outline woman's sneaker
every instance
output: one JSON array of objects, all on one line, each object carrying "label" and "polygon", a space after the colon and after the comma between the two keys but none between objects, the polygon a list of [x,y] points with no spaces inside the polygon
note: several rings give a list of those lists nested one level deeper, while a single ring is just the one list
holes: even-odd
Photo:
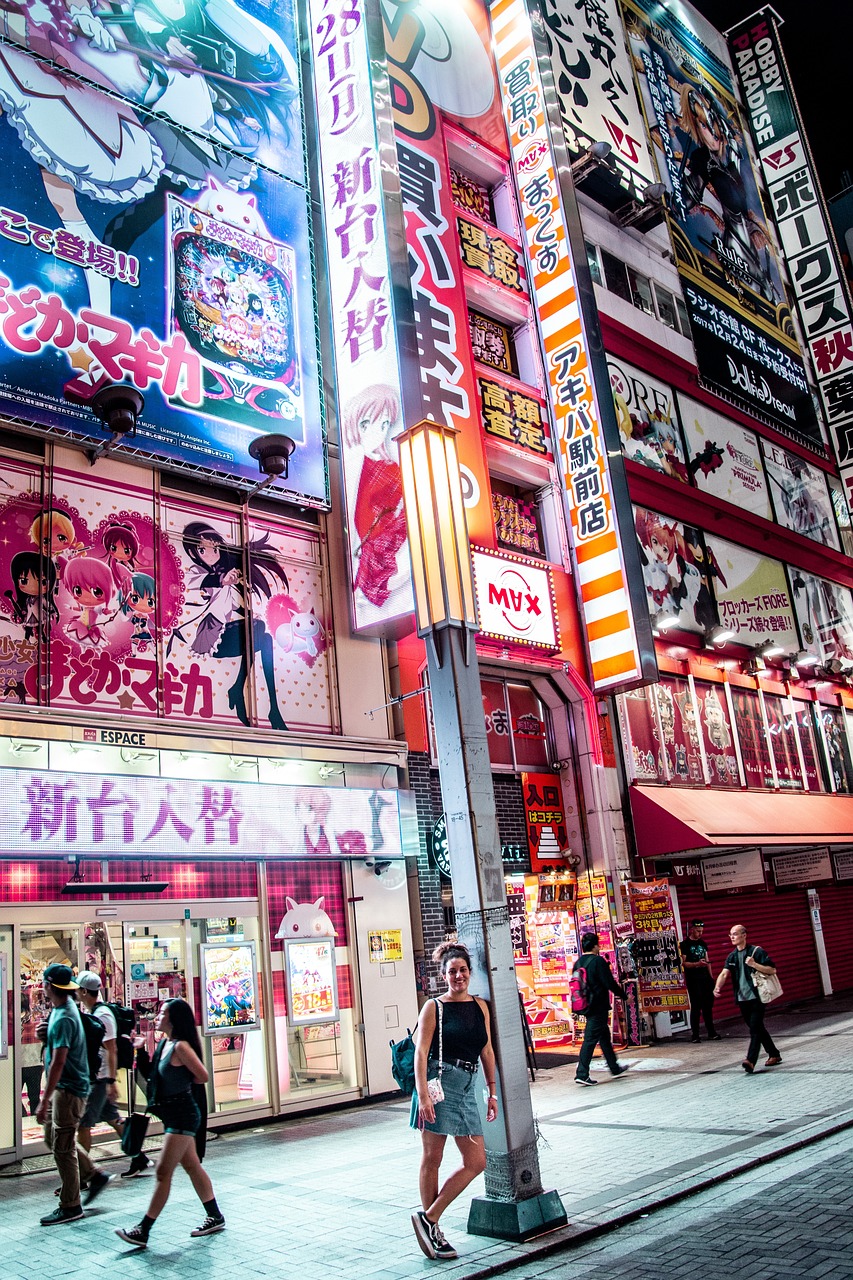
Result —
[{"label": "woman's sneaker", "polygon": [[121,1173],[120,1177],[124,1180],[138,1177],[151,1166],[151,1162],[145,1154],[140,1153],[132,1158],[129,1168]]},{"label": "woman's sneaker", "polygon": [[435,1259],[436,1255],[435,1248],[432,1241],[432,1232],[434,1224],[429,1221],[423,1211],[418,1211],[410,1218],[421,1250],[429,1259]]},{"label": "woman's sneaker", "polygon": [[127,1229],[119,1228],[115,1230],[115,1234],[127,1243],[141,1249],[146,1248],[148,1243],[148,1237],[140,1225],[138,1225]]},{"label": "woman's sneaker", "polygon": [[196,1238],[206,1236],[220,1232],[225,1229],[225,1220],[223,1216],[208,1216],[199,1227],[191,1231],[190,1236]]},{"label": "woman's sneaker", "polygon": [[439,1260],[450,1260],[458,1258],[458,1253],[450,1244],[437,1224],[431,1224],[430,1233],[434,1251],[434,1257]]}]

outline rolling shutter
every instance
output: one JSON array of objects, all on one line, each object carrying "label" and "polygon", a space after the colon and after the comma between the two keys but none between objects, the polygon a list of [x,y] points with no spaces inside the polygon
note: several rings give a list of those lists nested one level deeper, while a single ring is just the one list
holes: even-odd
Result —
[{"label": "rolling shutter", "polygon": [[833,992],[853,989],[853,886],[834,884],[817,886],[823,932]]}]

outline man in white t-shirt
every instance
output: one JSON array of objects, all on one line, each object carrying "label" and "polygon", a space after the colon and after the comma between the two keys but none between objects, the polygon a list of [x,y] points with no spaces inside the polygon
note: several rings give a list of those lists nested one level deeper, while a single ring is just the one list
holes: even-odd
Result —
[{"label": "man in white t-shirt", "polygon": [[83,1008],[102,1022],[105,1028],[101,1051],[101,1064],[97,1079],[92,1085],[85,1112],[79,1125],[78,1140],[85,1150],[91,1150],[91,1130],[98,1123],[107,1123],[121,1137],[124,1123],[116,1106],[117,1090],[116,1082],[117,1064],[117,1027],[115,1017],[103,1000],[99,974],[86,970],[77,977],[80,999]]}]

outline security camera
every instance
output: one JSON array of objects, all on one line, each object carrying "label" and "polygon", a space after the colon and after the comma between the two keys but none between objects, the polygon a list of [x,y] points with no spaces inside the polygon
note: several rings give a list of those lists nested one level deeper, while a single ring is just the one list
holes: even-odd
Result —
[{"label": "security camera", "polygon": [[144,407],[144,397],[136,388],[122,384],[110,384],[98,391],[89,403],[91,409],[114,439],[120,437],[134,434],[138,420]]},{"label": "security camera", "polygon": [[287,477],[290,457],[296,448],[295,440],[281,434],[266,434],[251,441],[248,447],[249,455],[258,462],[260,471],[268,477]]},{"label": "security camera", "polygon": [[375,876],[380,877],[391,865],[391,861],[387,859],[376,859],[373,868]]}]

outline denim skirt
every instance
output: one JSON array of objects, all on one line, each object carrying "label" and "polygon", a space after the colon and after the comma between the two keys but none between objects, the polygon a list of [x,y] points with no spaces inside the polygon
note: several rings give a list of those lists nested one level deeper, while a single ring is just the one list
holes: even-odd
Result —
[{"label": "denim skirt", "polygon": [[419,1103],[417,1091],[413,1093],[410,1120],[411,1128],[452,1136],[474,1136],[483,1134],[482,1116],[477,1102],[477,1085],[480,1078],[479,1071],[472,1073],[456,1066],[446,1065],[442,1069],[441,1080],[445,1095],[444,1101],[435,1105],[435,1122],[421,1124],[419,1120]]}]

